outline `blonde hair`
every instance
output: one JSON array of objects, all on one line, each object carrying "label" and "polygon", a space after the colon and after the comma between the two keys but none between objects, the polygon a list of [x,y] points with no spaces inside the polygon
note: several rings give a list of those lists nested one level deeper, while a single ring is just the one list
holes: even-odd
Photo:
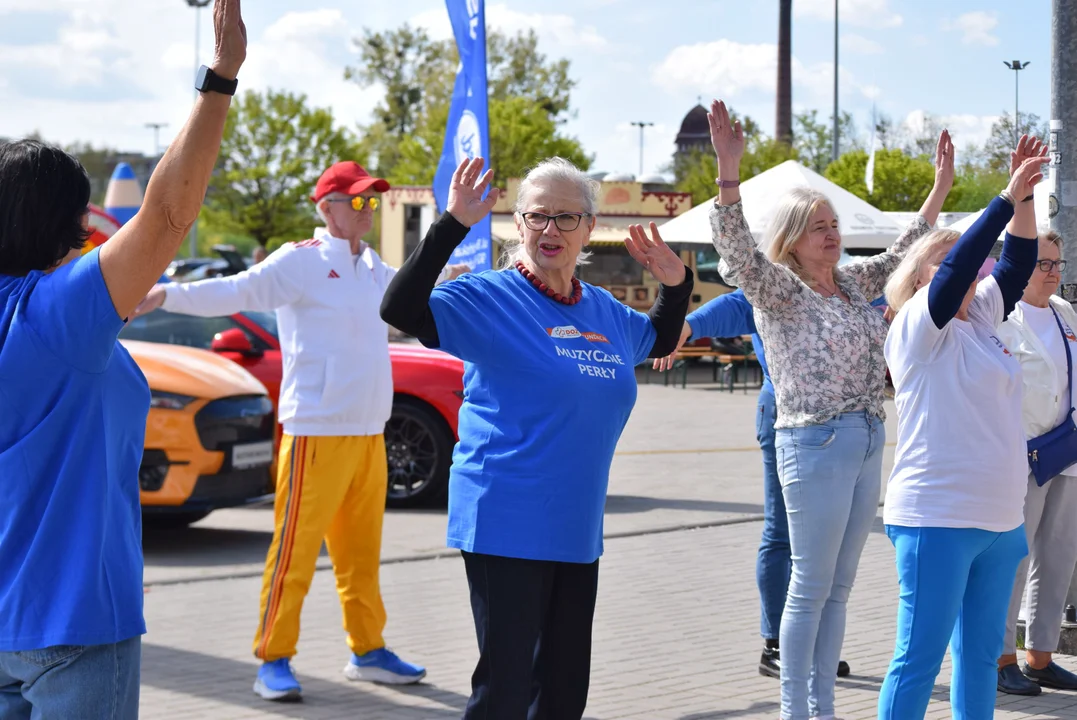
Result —
[{"label": "blonde hair", "polygon": [[814,282],[813,278],[807,276],[803,268],[792,252],[795,245],[806,233],[812,215],[824,204],[837,216],[836,211],[824,193],[805,187],[799,187],[790,191],[779,201],[763,251],[771,261],[786,266],[807,283]]},{"label": "blonde hair", "polygon": [[[576,185],[583,208],[582,212],[597,218],[597,205],[600,183],[590,177],[568,160],[560,157],[553,157],[542,161],[529,171],[519,185],[514,209],[518,214],[526,211],[528,195],[537,187],[557,182],[562,182]],[[501,270],[513,267],[517,261],[523,259],[526,253],[523,243],[519,238],[506,241],[498,266]],[[586,264],[591,253],[582,249],[577,259],[577,265]]]},{"label": "blonde hair", "polygon": [[960,238],[961,234],[954,230],[940,229],[930,232],[914,244],[886,284],[884,291],[888,306],[896,313],[915,295],[921,271],[926,263],[936,264],[942,260],[949,248]]}]

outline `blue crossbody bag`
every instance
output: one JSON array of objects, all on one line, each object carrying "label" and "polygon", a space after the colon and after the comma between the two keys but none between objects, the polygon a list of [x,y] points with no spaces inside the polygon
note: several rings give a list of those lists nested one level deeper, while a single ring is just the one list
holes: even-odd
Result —
[{"label": "blue crossbody bag", "polygon": [[[1065,419],[1056,427],[1046,433],[1027,441],[1028,459],[1030,469],[1038,485],[1043,486],[1062,471],[1077,461],[1077,424],[1074,424],[1072,402],[1070,402],[1071,408]],[[1065,348],[1068,374],[1067,397],[1072,400],[1072,389],[1073,384],[1072,361],[1069,339],[1056,310],[1051,308],[1063,338],[1063,344]]]}]

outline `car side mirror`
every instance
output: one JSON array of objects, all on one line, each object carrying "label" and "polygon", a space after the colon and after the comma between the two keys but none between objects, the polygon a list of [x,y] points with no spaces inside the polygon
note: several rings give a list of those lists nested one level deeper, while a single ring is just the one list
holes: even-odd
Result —
[{"label": "car side mirror", "polygon": [[259,357],[263,355],[263,351],[254,349],[247,334],[238,328],[231,328],[217,333],[212,341],[211,348],[216,353],[236,353],[244,357]]}]

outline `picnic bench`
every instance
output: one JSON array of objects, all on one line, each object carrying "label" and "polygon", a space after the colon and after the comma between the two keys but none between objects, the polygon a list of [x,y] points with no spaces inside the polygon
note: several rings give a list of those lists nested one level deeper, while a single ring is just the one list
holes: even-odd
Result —
[{"label": "picnic bench", "polygon": [[[740,368],[744,368],[746,375],[748,369],[754,363],[758,368],[758,359],[754,353],[742,354],[732,354],[705,346],[684,346],[675,354],[673,369],[663,373],[664,377],[664,385],[668,386],[673,373],[680,371],[680,383],[682,388],[686,387],[690,361],[708,358],[712,359],[712,370],[713,382],[719,383],[718,372],[723,372],[722,384],[734,393]],[[650,375],[653,371],[653,360],[646,360],[645,384],[649,384]],[[746,381],[743,386],[745,393],[749,389]]]}]

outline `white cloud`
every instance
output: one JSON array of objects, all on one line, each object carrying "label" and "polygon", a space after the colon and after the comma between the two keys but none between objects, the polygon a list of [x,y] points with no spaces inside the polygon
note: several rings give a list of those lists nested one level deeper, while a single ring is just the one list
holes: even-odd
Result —
[{"label": "white cloud", "polygon": [[[486,7],[486,25],[511,35],[534,28],[542,43],[564,49],[586,48],[593,50],[606,50],[610,44],[593,26],[580,26],[572,16],[561,14],[526,13],[511,9],[502,2]],[[434,39],[449,39],[453,37],[452,28],[447,14],[442,7],[422,12],[412,17],[410,24],[425,28]]]},{"label": "white cloud", "polygon": [[[771,95],[775,92],[777,72],[777,46],[773,44],[742,44],[723,39],[712,42],[675,47],[651,73],[655,84],[670,90],[687,89],[722,98],[732,98],[749,91],[760,91]],[[807,98],[813,105],[833,99],[833,63],[825,62],[807,65],[795,57],[792,61],[792,79],[794,86],[806,90]],[[870,88],[860,86],[845,67],[839,65],[839,91],[844,95],[856,93],[867,96]]]},{"label": "white cloud", "polygon": [[[980,116],[968,114],[957,114],[953,115],[932,116],[942,128],[948,129],[956,147],[959,152],[972,144],[981,146],[990,136],[992,126],[998,120],[998,116]],[[928,113],[921,109],[917,109],[908,113],[901,125],[904,130],[916,133],[923,131]]]},{"label": "white cloud", "polygon": [[874,55],[883,54],[884,50],[881,44],[858,35],[849,34],[841,36],[841,51],[857,55]]},{"label": "white cloud", "polygon": [[960,32],[963,43],[967,45],[978,45],[990,47],[999,45],[999,39],[991,33],[999,24],[997,13],[984,11],[974,11],[960,15],[955,21],[944,22],[944,29]]},{"label": "white cloud", "polygon": [[[187,118],[194,93],[194,13],[182,3],[133,3],[128,0],[98,0],[92,5],[82,0],[33,0],[36,9],[57,11],[66,16],[52,41],[36,45],[0,46],[0,108],[0,136],[19,136],[38,129],[49,140],[64,143],[85,139],[119,148],[149,151],[152,145],[152,133],[144,128],[146,122],[168,122],[161,138],[163,144],[176,134]],[[349,26],[340,10],[315,8],[305,12],[292,12],[279,16],[260,32],[250,32],[247,60],[240,74],[240,91],[274,89],[306,94],[312,105],[331,108],[339,124],[351,127],[367,117],[377,100],[377,93],[343,80],[344,68],[355,59],[349,40],[357,29]],[[207,64],[213,56],[212,14],[201,12],[200,59]]]},{"label": "white cloud", "polygon": [[[888,28],[903,25],[903,17],[889,9],[889,0],[843,0],[839,9],[838,23],[873,28]],[[794,16],[833,21],[835,3],[831,0],[797,0],[793,4]]]}]

